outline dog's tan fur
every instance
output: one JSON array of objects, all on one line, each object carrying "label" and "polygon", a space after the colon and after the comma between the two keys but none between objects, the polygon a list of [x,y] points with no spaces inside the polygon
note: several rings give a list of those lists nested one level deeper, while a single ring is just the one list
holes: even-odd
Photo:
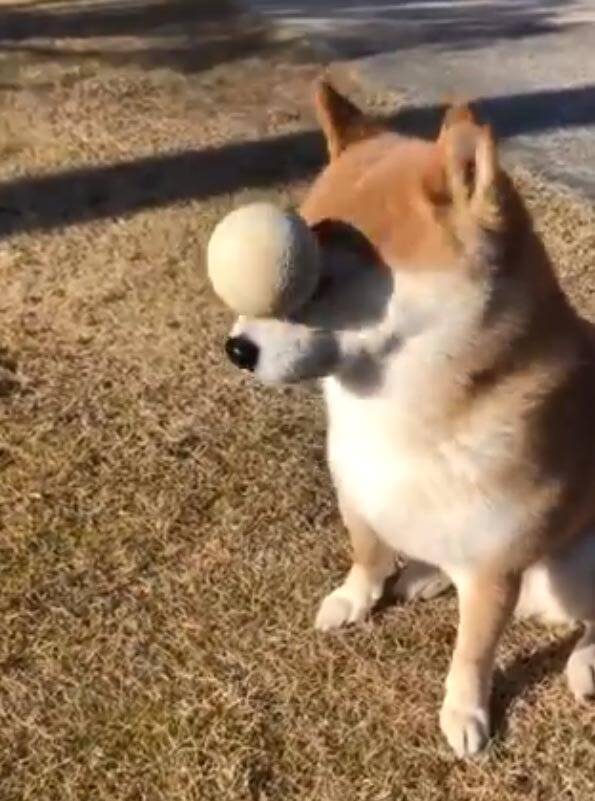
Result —
[{"label": "dog's tan fur", "polygon": [[379,598],[398,552],[410,560],[396,585],[402,598],[430,597],[454,582],[459,597],[460,622],[441,715],[442,730],[460,756],[475,754],[489,735],[489,694],[495,649],[511,612],[585,623],[585,633],[567,664],[569,687],[579,699],[595,695],[595,339],[592,328],[577,316],[562,292],[521,198],[500,165],[491,130],[478,124],[466,105],[450,109],[435,143],[402,137],[376,126],[324,82],[316,95],[318,111],[331,159],[305,199],[300,212],[320,238],[325,282],[300,313],[290,320],[238,320],[233,331],[240,345],[248,340],[256,377],[272,383],[322,377],[329,419],[328,457],[342,515],[352,542],[353,565],[343,584],[324,598],[316,622],[324,630],[363,618]]},{"label": "dog's tan fur", "polygon": [[[441,717],[442,728],[457,753],[468,756],[483,746],[489,730],[489,689],[496,643],[523,590],[521,604],[529,612],[586,621],[587,631],[567,670],[575,695],[592,695],[595,689],[595,560],[586,578],[576,574],[570,554],[582,547],[591,557],[595,520],[595,347],[592,329],[575,314],[559,287],[551,265],[518,194],[500,166],[491,131],[478,125],[467,107],[450,109],[436,143],[407,139],[381,130],[324,82],[317,93],[318,114],[329,145],[330,164],[314,184],[300,211],[312,226],[327,218],[347,223],[365,235],[375,249],[379,263],[394,273],[395,291],[428,296],[429,315],[435,304],[453,302],[441,293],[462,293],[465,308],[452,307],[467,316],[445,345],[447,353],[435,354],[423,345],[409,363],[396,372],[394,388],[353,402],[339,386],[326,387],[330,424],[330,463],[353,548],[353,567],[344,584],[324,600],[317,622],[322,629],[360,618],[374,603],[390,570],[390,549],[402,550],[408,556],[435,564],[455,582],[460,600],[460,624]],[[400,482],[353,491],[361,475],[349,461],[373,459],[375,451],[357,440],[379,430],[385,442],[381,459],[409,459],[414,465]],[[487,505],[484,521],[492,533],[470,530],[464,510],[478,503]],[[439,523],[441,513],[416,515],[415,509],[445,503],[446,530],[422,530],[426,524]],[[394,489],[396,496],[368,504],[364,493]],[[557,580],[557,558],[569,565],[570,581]],[[403,594],[417,594],[437,575],[429,569],[419,589],[412,593],[402,580]],[[392,526],[402,521],[416,528],[414,539]],[[391,504],[411,504],[413,512],[389,514]],[[393,360],[408,360],[407,352],[397,352]],[[376,423],[362,422],[360,416],[376,417]],[[472,539],[487,541],[475,548]]]}]

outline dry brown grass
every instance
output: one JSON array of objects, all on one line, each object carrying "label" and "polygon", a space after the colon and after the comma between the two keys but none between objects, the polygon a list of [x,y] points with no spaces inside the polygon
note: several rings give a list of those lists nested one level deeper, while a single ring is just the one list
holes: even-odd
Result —
[{"label": "dry brown grass", "polygon": [[[4,801],[124,801],[174,799],[178,801],[381,801],[593,799],[595,791],[595,713],[571,704],[560,674],[568,633],[515,624],[504,640],[497,690],[500,727],[488,755],[469,765],[455,762],[437,731],[436,715],[456,622],[453,599],[390,609],[364,625],[334,636],[320,636],[311,627],[316,604],[347,566],[346,549],[324,463],[323,420],[319,398],[308,389],[266,390],[243,380],[221,356],[229,316],[211,299],[201,267],[202,249],[215,219],[247,196],[239,187],[235,194],[42,233],[18,235],[0,244],[0,611],[0,798]],[[68,62],[42,90],[27,83],[38,62],[20,65],[21,86],[1,95],[7,136],[3,150],[3,179],[246,138],[275,136],[311,123],[301,111],[313,68],[252,56],[193,75],[131,64],[87,66],[75,83],[58,79]],[[595,212],[520,175],[568,289],[587,312],[595,310]],[[284,200],[298,196],[300,186],[272,187],[267,196]]]}]

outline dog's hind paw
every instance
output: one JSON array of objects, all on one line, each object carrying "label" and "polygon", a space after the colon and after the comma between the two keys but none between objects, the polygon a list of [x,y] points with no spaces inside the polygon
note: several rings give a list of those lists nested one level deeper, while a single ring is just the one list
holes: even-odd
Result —
[{"label": "dog's hind paw", "polygon": [[580,642],[569,658],[566,668],[566,673],[568,685],[575,698],[580,701],[595,700],[595,643],[591,643],[581,647]]},{"label": "dog's hind paw", "polygon": [[394,585],[393,593],[396,598],[403,601],[424,600],[429,600],[443,594],[451,585],[451,581],[442,571],[435,567],[418,561],[411,561],[404,565]]}]

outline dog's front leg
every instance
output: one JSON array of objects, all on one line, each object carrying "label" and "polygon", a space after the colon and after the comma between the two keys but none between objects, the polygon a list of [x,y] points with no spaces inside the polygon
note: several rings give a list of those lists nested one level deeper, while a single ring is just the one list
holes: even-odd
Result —
[{"label": "dog's front leg", "polygon": [[500,572],[484,571],[456,579],[459,602],[459,624],[455,648],[446,684],[446,693],[440,717],[441,728],[449,743],[459,757],[469,757],[480,751],[486,743],[490,735],[489,701],[495,652],[501,634],[516,605],[521,577]]},{"label": "dog's front leg", "polygon": [[351,569],[342,584],[325,597],[319,609],[315,624],[316,628],[325,631],[362,620],[370,611],[381,596],[385,581],[395,569],[395,552],[383,542],[357,512],[345,496],[339,493],[339,505],[343,521],[348,531],[352,549],[353,559]]}]

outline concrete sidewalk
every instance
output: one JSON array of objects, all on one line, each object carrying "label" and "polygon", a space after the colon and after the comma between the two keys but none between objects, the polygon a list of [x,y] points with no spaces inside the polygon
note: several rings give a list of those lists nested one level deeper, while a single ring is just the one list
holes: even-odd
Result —
[{"label": "concrete sidewalk", "polygon": [[[450,95],[479,98],[483,118],[492,123],[501,139],[506,139],[506,157],[590,197],[595,199],[595,3],[575,0],[407,0],[358,0],[248,0],[248,6],[274,24],[281,36],[304,38],[324,61],[338,61],[351,80],[373,93],[397,93],[427,126],[429,112]],[[407,114],[415,129],[415,113]]]}]

